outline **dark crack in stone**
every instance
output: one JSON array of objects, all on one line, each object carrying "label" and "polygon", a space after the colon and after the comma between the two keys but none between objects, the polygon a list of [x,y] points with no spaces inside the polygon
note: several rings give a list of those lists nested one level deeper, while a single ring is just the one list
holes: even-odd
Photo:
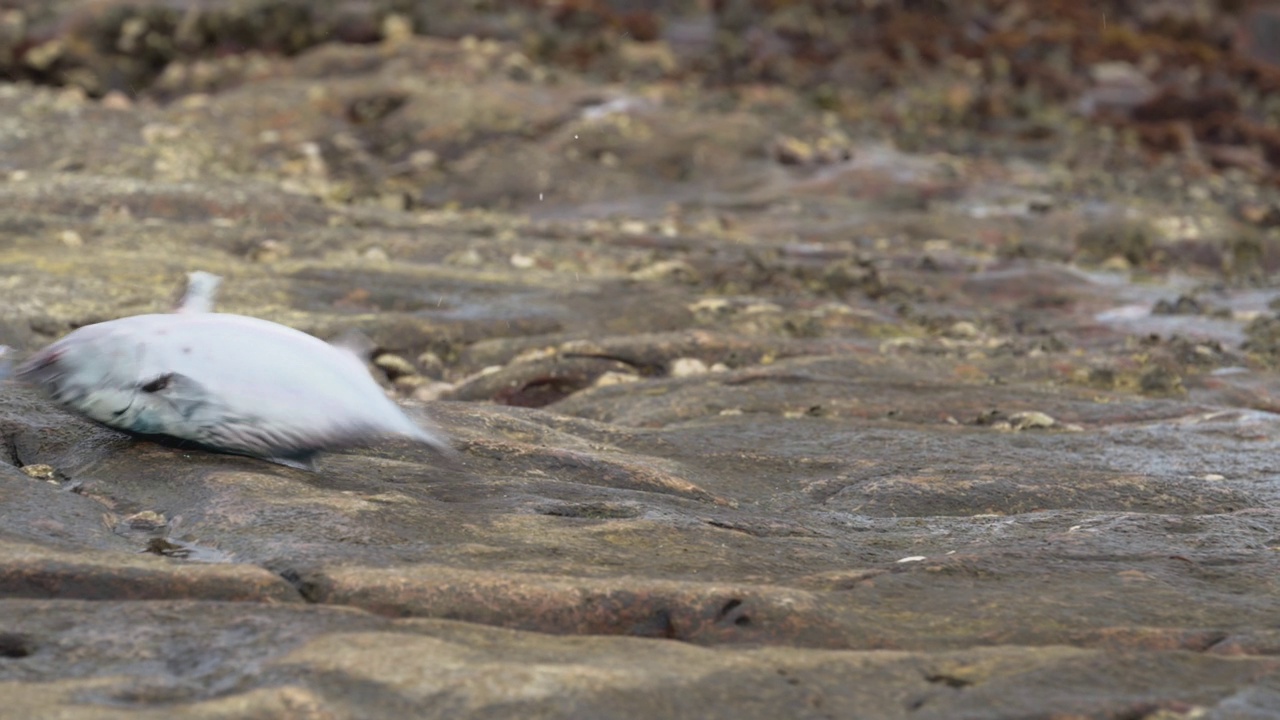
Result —
[{"label": "dark crack in stone", "polygon": [[218,309],[281,322],[328,339],[357,331],[370,340],[376,376],[407,410],[433,419],[461,451],[455,464],[398,441],[321,457],[314,472],[127,437],[63,412],[17,382],[0,385],[0,717],[378,718],[435,717],[782,718],[1269,717],[1280,704],[1280,484],[1280,383],[1277,379],[1275,134],[1263,125],[1276,74],[1256,42],[1272,11],[1253,3],[1179,14],[1181,5],[1024,3],[506,2],[106,2],[65,1],[0,9],[0,339],[16,362],[73,327],[170,308],[183,273],[200,268],[226,277]]}]

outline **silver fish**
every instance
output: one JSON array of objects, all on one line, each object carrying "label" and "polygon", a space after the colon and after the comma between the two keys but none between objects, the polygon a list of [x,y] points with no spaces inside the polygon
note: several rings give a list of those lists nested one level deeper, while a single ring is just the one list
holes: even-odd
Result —
[{"label": "silver fish", "polygon": [[44,389],[54,401],[108,427],[139,435],[158,436],[194,443],[207,449],[262,458],[291,466],[308,467],[314,453],[368,444],[389,435],[414,439],[451,458],[456,453],[444,438],[408,418],[371,377],[362,359],[353,351],[280,324],[246,316],[211,312],[218,276],[191,272],[186,296],[176,313],[141,315],[85,326],[54,342],[16,369],[17,376]]}]

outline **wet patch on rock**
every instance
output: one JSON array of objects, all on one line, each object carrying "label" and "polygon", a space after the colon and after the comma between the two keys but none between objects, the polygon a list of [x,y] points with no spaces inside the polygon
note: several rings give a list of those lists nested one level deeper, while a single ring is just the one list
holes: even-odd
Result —
[{"label": "wet patch on rock", "polygon": [[[169,309],[166,289],[193,268],[229,277],[222,309],[281,322],[329,340],[357,330],[370,340],[373,374],[407,411],[433,418],[460,450],[456,464],[396,440],[320,457],[313,472],[122,435],[65,413],[18,383],[0,383],[0,687],[13,714],[82,717],[408,716],[819,717],[1231,716],[1277,704],[1280,388],[1275,372],[1276,194],[1252,95],[1236,102],[1200,87],[1174,98],[1162,84],[1208,62],[1207,84],[1269,88],[1258,59],[1227,65],[1232,9],[1170,25],[1161,12],[1110,8],[1106,33],[1077,34],[1080,11],[1056,3],[1042,21],[1014,6],[945,8],[946,24],[904,2],[857,9],[761,3],[503,3],[419,18],[396,3],[163,7],[70,3],[0,12],[0,50],[31,83],[0,86],[0,340],[16,359],[83,324]],[[1070,62],[1043,57],[1042,32],[1071,41]],[[880,31],[856,59],[835,37]],[[933,52],[960,27],[964,59]]]}]

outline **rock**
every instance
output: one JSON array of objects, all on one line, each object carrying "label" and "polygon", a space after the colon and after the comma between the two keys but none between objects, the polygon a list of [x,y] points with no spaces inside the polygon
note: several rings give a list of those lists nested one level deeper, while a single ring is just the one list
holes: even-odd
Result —
[{"label": "rock", "polygon": [[424,376],[437,380],[443,379],[445,371],[445,364],[438,354],[432,351],[427,351],[419,354],[416,360],[417,367]]},{"label": "rock", "polygon": [[[6,600],[0,622],[0,646],[8,657],[0,669],[8,711],[27,718],[55,712],[67,718],[126,718],[150,711],[217,717],[349,716],[392,717],[409,710],[422,717],[484,717],[503,713],[513,705],[532,708],[545,717],[713,717],[723,712],[726,677],[753,686],[752,702],[735,715],[746,720],[793,716],[798,708],[845,716],[907,717],[899,691],[906,689],[939,716],[976,715],[1011,717],[1033,714],[1046,704],[1077,714],[1093,714],[1117,706],[1107,699],[1068,691],[1100,675],[1113,678],[1113,691],[1118,698],[1144,697],[1144,668],[1186,688],[1179,697],[1198,706],[1264,704],[1272,697],[1265,658],[1179,653],[1117,656],[1104,649],[993,647],[938,653],[931,660],[914,653],[777,649],[714,650],[666,640],[604,637],[552,637],[450,621],[392,620],[342,608],[273,606],[239,603],[91,603]],[[132,677],[140,656],[155,660],[145,679]],[[1239,687],[1241,675],[1258,678],[1233,695],[1200,688]],[[59,679],[45,683],[13,682],[20,672]],[[385,691],[351,695],[371,683]]]},{"label": "rock", "polygon": [[686,358],[673,359],[669,372],[672,377],[687,377],[687,376],[704,374],[710,371],[706,363],[697,358]]},{"label": "rock", "polygon": [[[334,338],[354,329],[372,338],[408,414],[434,417],[460,450],[456,464],[398,442],[321,457],[313,473],[117,433],[60,411],[15,382],[0,386],[0,715],[18,717],[617,717],[621,718],[1266,716],[1277,703],[1280,496],[1266,479],[1280,448],[1277,322],[1265,282],[1280,266],[1261,208],[1280,206],[1271,173],[1277,141],[1253,123],[1266,74],[1220,42],[1242,18],[1219,7],[1193,23],[1142,4],[1107,17],[1148,60],[1131,67],[1075,66],[1035,38],[1045,27],[1096,56],[1108,34],[1078,34],[1062,12],[990,14],[982,3],[907,15],[900,4],[715,2],[705,23],[654,3],[435,5],[376,2],[297,4],[30,3],[0,14],[0,74],[22,81],[0,86],[4,276],[0,284],[0,342],[18,359],[83,324],[168,309],[155,292],[197,266],[229,276],[224,307]],[[1213,93],[1103,97],[1150,63],[1215,78]],[[1087,92],[1107,122],[1066,122]],[[1245,137],[1248,164],[1213,145]]]},{"label": "rock", "polygon": [[1054,427],[1058,424],[1056,420],[1045,413],[1033,411],[1027,411],[1010,414],[1008,421],[1013,430],[1046,429]]},{"label": "rock", "polygon": [[391,353],[383,353],[376,356],[373,360],[374,365],[385,372],[393,380],[404,377],[417,375],[417,369],[414,365],[404,358],[398,355]]}]

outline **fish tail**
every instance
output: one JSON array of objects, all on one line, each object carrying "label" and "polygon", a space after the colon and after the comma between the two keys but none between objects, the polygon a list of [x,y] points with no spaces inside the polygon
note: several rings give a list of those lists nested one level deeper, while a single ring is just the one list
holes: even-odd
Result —
[{"label": "fish tail", "polygon": [[442,436],[434,434],[422,428],[418,428],[418,432],[413,436],[418,440],[432,449],[441,455],[453,460],[458,460],[460,455],[450,442]]},{"label": "fish tail", "polygon": [[12,373],[19,378],[35,384],[40,384],[51,381],[62,374],[61,369],[58,362],[62,355],[61,349],[54,347],[47,348],[26,360],[15,369],[11,368],[11,362],[6,358],[9,348],[0,345],[0,378]]},{"label": "fish tail", "polygon": [[440,455],[453,461],[459,461],[461,456],[448,440],[444,433],[435,428],[434,424],[421,412],[410,412],[403,414],[407,426],[405,435],[429,447]]}]

